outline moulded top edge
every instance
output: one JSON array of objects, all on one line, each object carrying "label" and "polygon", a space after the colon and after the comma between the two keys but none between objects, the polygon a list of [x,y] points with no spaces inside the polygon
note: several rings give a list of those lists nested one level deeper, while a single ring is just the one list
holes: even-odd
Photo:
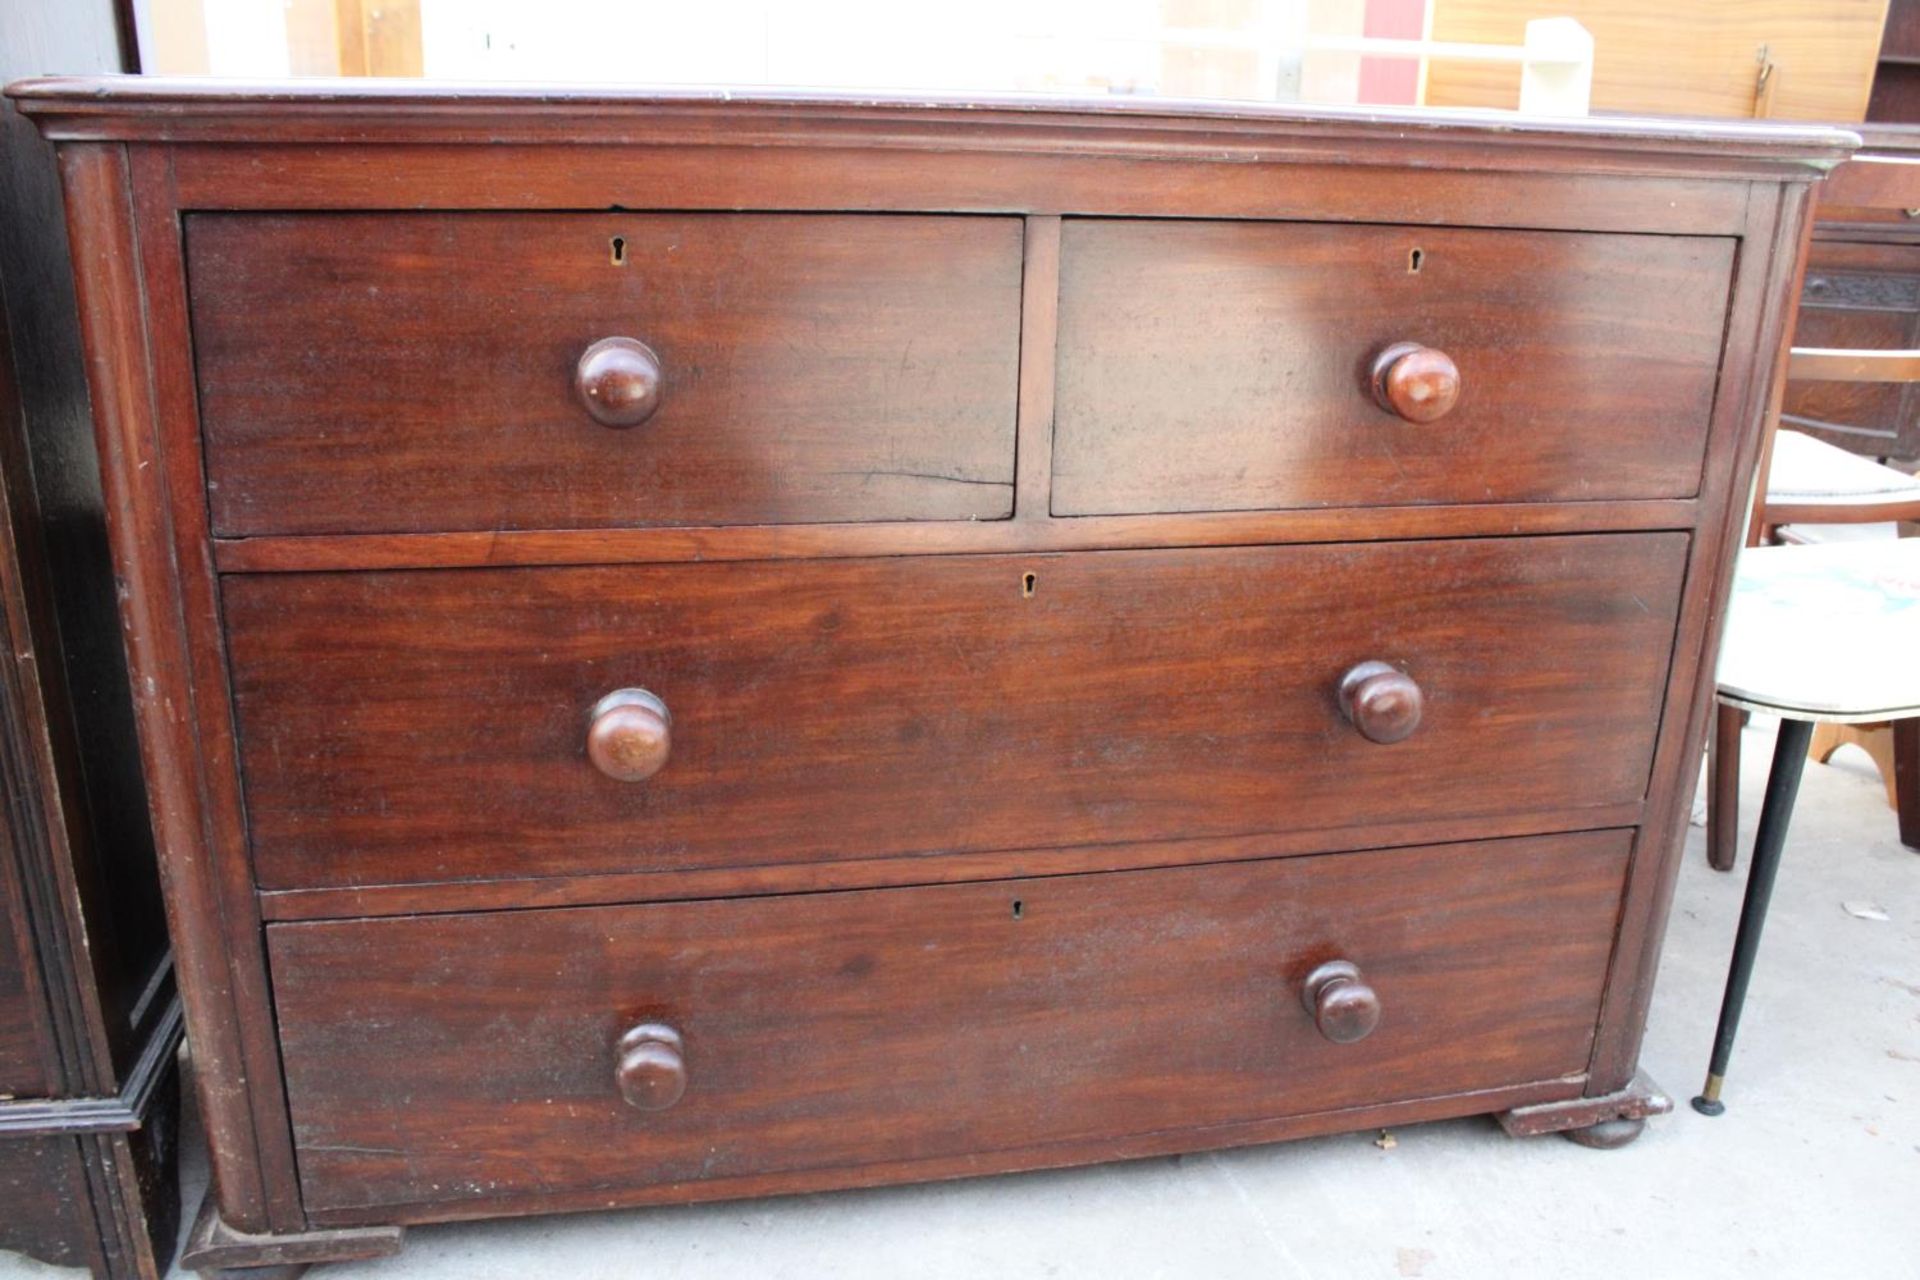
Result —
[{"label": "moulded top edge", "polygon": [[5,92],[54,139],[250,142],[611,142],[685,132],[690,141],[723,142],[730,131],[745,141],[867,135],[964,147],[970,137],[1049,149],[1126,150],[1145,144],[1205,155],[1208,147],[1420,146],[1424,144],[1691,159],[1711,165],[1765,164],[1824,171],[1861,146],[1861,137],[1847,128],[1814,124],[1613,116],[1554,118],[1482,109],[1341,107],[1164,98],[876,93],[836,90],[571,86],[380,79],[313,79],[274,81],[112,76],[32,79],[14,83]]}]

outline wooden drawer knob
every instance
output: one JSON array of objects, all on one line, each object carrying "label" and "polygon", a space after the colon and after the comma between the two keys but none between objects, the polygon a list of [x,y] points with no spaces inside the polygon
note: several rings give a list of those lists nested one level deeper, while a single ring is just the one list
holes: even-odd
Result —
[{"label": "wooden drawer knob", "polygon": [[1372,382],[1373,394],[1380,407],[1410,422],[1427,423],[1442,417],[1454,407],[1461,389],[1459,371],[1451,358],[1441,351],[1411,343],[1398,343],[1386,348],[1374,361]]},{"label": "wooden drawer knob", "polygon": [[1346,959],[1322,963],[1307,976],[1302,991],[1302,1001],[1321,1034],[1332,1043],[1344,1044],[1356,1042],[1370,1035],[1380,1021],[1381,1007],[1377,994],[1365,981],[1356,965]]},{"label": "wooden drawer knob", "polygon": [[616,1083],[625,1101],[639,1110],[656,1111],[671,1107],[683,1096],[688,1082],[683,1040],[677,1029],[662,1023],[647,1023],[636,1026],[623,1035],[617,1048]]},{"label": "wooden drawer knob", "polygon": [[644,343],[628,337],[608,337],[591,344],[580,357],[575,373],[574,384],[577,395],[591,417],[605,427],[628,428],[644,423],[658,408],[662,387],[662,366],[656,353]]},{"label": "wooden drawer knob", "polygon": [[1373,742],[1385,744],[1401,741],[1411,735],[1420,724],[1423,710],[1423,694],[1411,676],[1384,662],[1368,661],[1356,665],[1345,674],[1340,685],[1339,700],[1343,713],[1361,734]]},{"label": "wooden drawer knob", "polygon": [[658,772],[667,761],[671,746],[671,715],[664,701],[645,689],[630,688],[617,690],[600,699],[591,711],[586,743],[587,754],[594,767],[610,778],[625,782],[643,781]]}]

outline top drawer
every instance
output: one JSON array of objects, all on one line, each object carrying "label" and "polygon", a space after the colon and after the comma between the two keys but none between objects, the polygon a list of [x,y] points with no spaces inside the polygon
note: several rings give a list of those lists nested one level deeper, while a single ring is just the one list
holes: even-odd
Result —
[{"label": "top drawer", "polygon": [[[1002,518],[1011,513],[1022,230],[1017,218],[720,214],[435,214],[194,215],[187,223],[187,252],[213,532],[229,535]],[[587,347],[608,336],[640,340],[659,360],[659,405],[645,424],[622,430],[598,424],[575,391],[576,370]]]},{"label": "top drawer", "polygon": [[[1055,515],[1381,505],[1684,497],[1697,492],[1730,286],[1733,243],[1724,239],[1385,226],[1076,220],[1063,227],[1053,505]],[[1403,342],[1441,351],[1458,370],[1459,397],[1448,413],[1422,424],[1379,407],[1370,389],[1376,357]]]}]

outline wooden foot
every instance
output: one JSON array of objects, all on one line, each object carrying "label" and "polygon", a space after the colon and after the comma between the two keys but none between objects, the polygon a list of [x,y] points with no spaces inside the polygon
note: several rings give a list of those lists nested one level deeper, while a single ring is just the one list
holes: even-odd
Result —
[{"label": "wooden foot", "polygon": [[1562,1136],[1578,1145],[1592,1149],[1611,1150],[1626,1146],[1639,1137],[1646,1127],[1645,1119],[1636,1118],[1632,1119],[1623,1118],[1598,1123],[1590,1126],[1562,1131]]},{"label": "wooden foot", "polygon": [[294,1280],[315,1263],[386,1257],[398,1252],[403,1240],[403,1228],[396,1226],[335,1229],[283,1234],[253,1234],[234,1230],[221,1221],[210,1194],[203,1206],[179,1263],[183,1268],[193,1270],[209,1280]]},{"label": "wooden foot", "polygon": [[1648,1117],[1666,1114],[1673,1109],[1672,1100],[1641,1071],[1626,1088],[1608,1095],[1580,1097],[1561,1102],[1536,1104],[1496,1113],[1495,1119],[1511,1137],[1528,1137],[1560,1132],[1582,1145],[1603,1149],[1622,1147],[1640,1134]]}]

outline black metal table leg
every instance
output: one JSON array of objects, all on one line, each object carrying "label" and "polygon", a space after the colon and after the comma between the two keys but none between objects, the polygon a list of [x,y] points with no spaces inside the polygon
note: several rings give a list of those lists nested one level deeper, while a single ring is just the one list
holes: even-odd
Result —
[{"label": "black metal table leg", "polygon": [[1720,1095],[1747,992],[1814,726],[1811,720],[1783,719],[1780,725],[1759,822],[1744,901],[1705,1086],[1701,1095],[1692,1099],[1692,1107],[1703,1115],[1718,1116],[1725,1111]]}]

